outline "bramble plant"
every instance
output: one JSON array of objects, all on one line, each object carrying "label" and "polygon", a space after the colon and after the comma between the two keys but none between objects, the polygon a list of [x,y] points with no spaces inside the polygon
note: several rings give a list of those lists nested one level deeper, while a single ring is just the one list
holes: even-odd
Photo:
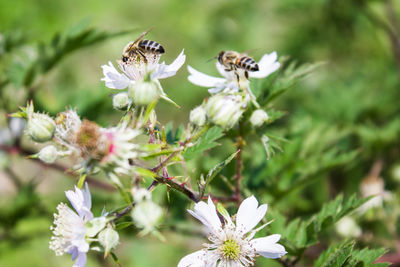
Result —
[{"label": "bramble plant", "polygon": [[[276,52],[265,53],[257,62],[258,70],[252,71],[237,67],[229,70],[216,59],[216,67],[221,77],[209,76],[187,65],[188,80],[195,85],[208,88],[209,96],[202,100],[186,115],[189,124],[175,128],[158,120],[158,103],[165,100],[170,106],[170,113],[180,113],[180,104],[170,98],[163,79],[171,78],[182,69],[187,60],[183,49],[171,63],[160,62],[161,55],[148,52],[143,55],[136,55],[128,62],[117,60],[118,70],[112,62],[102,66],[102,80],[111,93],[110,101],[116,114],[122,114],[119,120],[105,127],[93,121],[80,117],[78,108],[68,107],[54,116],[37,111],[33,97],[37,81],[52,68],[68,53],[123,33],[100,33],[93,30],[83,30],[64,36],[56,36],[51,45],[42,47],[42,54],[32,61],[18,81],[20,85],[28,88],[28,103],[18,111],[9,115],[13,136],[10,140],[31,159],[53,167],[57,161],[64,159],[73,164],[69,171],[76,179],[74,190],[66,189],[65,194],[72,207],[62,202],[58,206],[54,218],[50,248],[57,256],[69,254],[74,262],[73,266],[85,266],[90,254],[102,253],[105,258],[111,256],[119,265],[118,252],[119,245],[127,240],[122,236],[130,229],[138,229],[138,239],[149,234],[164,242],[170,242],[165,232],[168,227],[178,229],[179,225],[167,211],[169,205],[153,197],[154,192],[163,188],[169,201],[170,194],[181,195],[190,201],[187,212],[202,223],[208,242],[189,255],[182,254],[176,266],[253,266],[260,257],[273,259],[283,266],[293,266],[302,261],[307,250],[316,245],[336,223],[340,235],[353,238],[360,237],[361,231],[351,217],[356,212],[365,213],[373,206],[379,206],[384,200],[384,193],[380,203],[371,203],[370,196],[384,191],[382,184],[379,192],[370,192],[367,184],[362,198],[355,195],[345,198],[341,194],[307,217],[294,218],[275,209],[285,197],[327,170],[348,163],[358,155],[356,150],[344,153],[330,147],[346,133],[323,128],[315,130],[314,136],[293,142],[288,138],[288,130],[302,134],[302,122],[290,129],[278,126],[273,132],[271,126],[288,113],[274,105],[277,99],[318,67],[320,63],[299,65],[285,57],[278,57]],[[355,241],[345,240],[327,247],[318,256],[314,266],[370,266],[387,250],[379,248],[357,248]],[[108,204],[106,198],[101,215],[92,211],[92,197],[89,189],[104,187],[117,196],[118,204]],[[19,142],[23,128],[33,143],[45,144],[39,151],[23,150]],[[214,153],[212,164],[198,160]],[[186,211],[181,205],[178,211],[187,221],[190,217],[182,215]],[[365,183],[380,183],[376,175]],[[301,151],[301,158],[294,158],[295,151]],[[317,143],[315,136],[328,141]],[[106,177],[106,183],[101,180],[102,175]]]}]

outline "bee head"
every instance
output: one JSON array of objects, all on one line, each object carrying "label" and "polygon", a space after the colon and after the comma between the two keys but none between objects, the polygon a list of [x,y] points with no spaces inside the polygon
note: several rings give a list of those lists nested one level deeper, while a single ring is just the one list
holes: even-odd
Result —
[{"label": "bee head", "polygon": [[122,60],[125,64],[129,59],[127,56],[122,56]]},{"label": "bee head", "polygon": [[222,65],[223,63],[223,59],[225,52],[226,51],[221,51],[218,55],[218,60]]}]

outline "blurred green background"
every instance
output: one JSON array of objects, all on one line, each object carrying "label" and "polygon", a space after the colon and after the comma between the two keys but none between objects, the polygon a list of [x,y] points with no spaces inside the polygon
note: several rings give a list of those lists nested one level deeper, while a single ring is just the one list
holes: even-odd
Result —
[{"label": "blurred green background", "polygon": [[[100,80],[102,76],[101,65],[119,59],[123,46],[149,27],[155,27],[147,37],[161,43],[168,52],[161,58],[169,64],[184,47],[187,57],[186,64],[211,75],[218,75],[212,60],[220,50],[248,51],[257,60],[265,53],[275,51],[281,56],[288,56],[299,64],[324,62],[318,69],[274,103],[274,107],[287,112],[286,116],[271,126],[271,130],[284,135],[290,142],[283,144],[283,151],[266,163],[261,145],[254,144],[253,148],[260,156],[247,165],[256,171],[245,175],[245,182],[250,190],[275,209],[292,218],[298,216],[306,217],[319,210],[322,204],[341,192],[348,194],[359,191],[360,182],[369,172],[375,161],[384,162],[380,175],[384,180],[386,189],[397,196],[400,179],[399,141],[400,133],[400,49],[396,55],[395,51],[400,32],[399,17],[400,5],[398,1],[338,0],[266,0],[194,0],[100,1],[0,0],[0,34],[10,35],[21,41],[22,53],[17,52],[18,60],[23,64],[37,43],[49,43],[54,33],[67,31],[83,24],[110,32],[133,30],[129,33],[105,41],[70,54],[41,79],[34,97],[36,106],[54,115],[68,106],[77,107],[79,114],[103,125],[115,124],[122,113],[112,111],[110,91]],[[50,235],[51,214],[59,201],[66,201],[62,192],[72,187],[74,179],[12,154],[7,159],[15,173],[25,182],[23,189],[18,192],[5,174],[1,174],[0,205],[0,266],[72,266],[69,256],[57,257],[47,248]],[[163,243],[152,237],[138,238],[133,230],[125,230],[117,252],[123,266],[175,266],[181,257],[199,248],[205,239],[180,234],[184,230],[176,231],[166,231],[167,243]],[[186,65],[174,77],[161,81],[165,91],[182,108],[178,109],[162,101],[157,108],[158,120],[164,123],[174,120],[175,124],[188,122],[188,113],[208,95],[207,90],[190,84],[187,80]],[[367,239],[359,241],[368,246],[383,245],[393,250],[397,241],[392,235],[398,219],[388,220],[384,230],[380,226],[386,215],[372,217],[362,226],[376,236],[376,240]],[[184,197],[172,194],[167,216],[176,218],[183,229],[191,225],[201,230],[201,225],[188,217],[184,207],[189,203]],[[26,102],[27,96],[15,86],[2,88],[2,113],[9,113]],[[281,195],[271,192],[266,177],[284,182],[304,173],[311,178],[294,189]],[[105,202],[110,209],[122,203],[100,189],[92,188],[95,214],[100,212]],[[101,254],[89,258],[88,266],[116,266],[110,259],[103,261]],[[0,71],[18,80],[18,71],[8,68],[7,57],[1,57]],[[200,170],[212,167],[216,160],[212,157],[197,163]],[[256,266],[278,266],[275,262],[259,257]],[[158,188],[155,199],[166,204],[165,189]],[[390,213],[398,208],[396,203],[384,208]],[[212,155],[230,154],[219,148]],[[244,159],[250,162],[252,154],[248,152]]]}]

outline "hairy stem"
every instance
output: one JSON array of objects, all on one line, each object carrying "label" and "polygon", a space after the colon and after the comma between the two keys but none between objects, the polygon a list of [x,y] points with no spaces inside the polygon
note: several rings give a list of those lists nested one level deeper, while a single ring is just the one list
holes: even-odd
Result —
[{"label": "hairy stem", "polygon": [[237,151],[236,158],[235,177],[235,188],[234,197],[238,204],[240,204],[242,199],[241,192],[242,169],[243,165],[242,158],[242,152],[244,141],[240,133],[239,135],[236,144]]}]

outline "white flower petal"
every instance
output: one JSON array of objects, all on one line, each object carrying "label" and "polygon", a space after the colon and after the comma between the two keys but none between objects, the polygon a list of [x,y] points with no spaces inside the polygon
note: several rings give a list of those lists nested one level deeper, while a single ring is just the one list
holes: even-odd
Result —
[{"label": "white flower petal", "polygon": [[225,80],[227,79],[214,77],[200,72],[196,70],[190,66],[187,67],[187,68],[190,74],[187,79],[192,83],[199,86],[206,87],[215,87],[216,85],[223,84],[227,81]]},{"label": "white flower petal", "polygon": [[169,65],[167,65],[167,70],[170,72],[176,72],[181,68],[184,63],[186,59],[186,55],[184,53],[184,49],[183,49],[176,59]]},{"label": "white flower petal", "polygon": [[74,267],[85,267],[87,259],[86,253],[81,253],[81,251],[78,255],[77,259],[73,266]]},{"label": "white flower petal", "polygon": [[207,262],[209,259],[207,251],[203,250],[199,250],[186,256],[180,260],[179,264],[178,262],[178,267],[215,267],[216,265],[216,261],[213,261],[209,263]]},{"label": "white flower petal", "polygon": [[259,71],[253,72],[249,72],[249,77],[254,78],[264,78],[276,71],[280,67],[280,63],[276,61],[277,59],[277,53],[275,52],[270,53],[272,54],[267,54],[263,55],[263,56],[258,63],[259,69]]},{"label": "white flower petal", "polygon": [[91,208],[91,201],[90,192],[88,188],[86,183],[85,188],[86,186],[86,190],[82,190],[75,186],[75,191],[69,190],[65,192],[66,196],[70,202],[81,218],[84,218],[85,221],[91,220],[93,217],[93,215],[90,210]]},{"label": "white flower petal", "polygon": [[225,88],[221,87],[216,87],[208,89],[208,92],[211,94],[215,94],[220,92]]},{"label": "white flower petal", "polygon": [[268,208],[268,204],[264,204],[258,207],[258,202],[253,195],[242,202],[237,213],[236,222],[237,228],[244,234],[248,232],[254,228],[261,220],[265,215]]},{"label": "white flower petal", "polygon": [[194,211],[188,210],[189,213],[194,217],[202,222],[205,226],[209,228],[209,230],[215,233],[219,230],[221,230],[222,226],[218,216],[216,210],[215,206],[212,201],[210,197],[208,200],[208,205],[204,202],[200,202],[195,204],[194,209]]},{"label": "white flower petal", "polygon": [[216,67],[219,73],[229,81],[237,83],[237,77],[234,71],[226,71],[224,66],[217,61],[216,63]]},{"label": "white flower petal", "polygon": [[281,245],[277,243],[280,239],[280,235],[279,234],[275,234],[266,237],[260,238],[255,239],[251,241],[252,244],[256,250],[256,254],[257,253],[264,257],[269,258],[279,258],[283,256],[287,253],[284,247]]},{"label": "white flower petal", "polygon": [[127,76],[118,72],[115,68],[111,62],[109,62],[109,65],[104,65],[102,66],[104,77],[100,80],[105,81],[106,88],[107,87],[113,89],[124,89],[128,86],[131,81]]},{"label": "white flower petal", "polygon": [[87,181],[86,183],[85,181],[85,189],[81,191],[83,191],[84,204],[90,211],[91,207],[91,196],[90,191],[88,185]]},{"label": "white flower petal", "polygon": [[153,71],[151,75],[151,79],[153,80],[158,79],[162,79],[170,77],[175,75],[176,73],[181,67],[184,63],[186,58],[186,54],[185,56],[184,51],[183,49],[182,51],[176,59],[169,65],[167,65],[163,62],[157,66],[156,70]]},{"label": "white flower petal", "polygon": [[226,74],[225,67],[217,61],[216,63],[216,67],[218,71],[221,75],[222,76],[224,76],[225,78]]}]

